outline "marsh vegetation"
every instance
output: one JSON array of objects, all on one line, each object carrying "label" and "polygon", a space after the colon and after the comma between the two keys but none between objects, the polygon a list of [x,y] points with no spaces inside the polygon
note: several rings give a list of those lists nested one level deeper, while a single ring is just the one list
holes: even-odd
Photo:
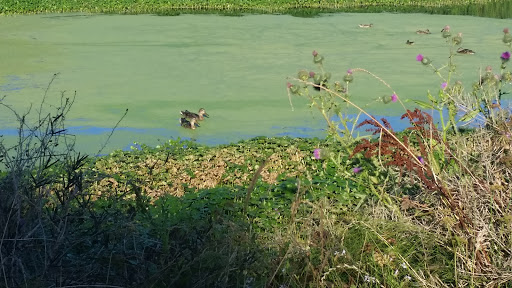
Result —
[{"label": "marsh vegetation", "polygon": [[[84,155],[75,149],[75,137],[67,130],[66,120],[79,93],[52,93],[53,77],[37,105],[23,112],[17,111],[2,98],[0,109],[18,123],[17,142],[7,143],[0,136],[0,284],[6,287],[398,287],[509,287],[512,283],[512,194],[511,113],[503,101],[511,89],[510,54],[512,39],[508,29],[492,32],[503,49],[478,78],[466,79],[456,73],[459,62],[468,58],[454,57],[464,41],[456,28],[446,26],[434,41],[444,42],[446,63],[422,52],[411,60],[425,73],[438,75],[437,89],[428,92],[425,99],[413,101],[417,109],[407,109],[400,91],[395,91],[385,78],[366,69],[348,67],[344,75],[336,77],[328,71],[334,64],[318,49],[298,67],[309,67],[290,72],[287,87],[291,105],[304,98],[314,112],[326,121],[327,138],[259,137],[226,145],[207,147],[188,140],[172,139],[155,147],[135,142],[130,151],[117,150],[101,157]],[[352,86],[363,77],[371,77],[389,92],[377,98],[379,105],[398,106],[409,128],[398,132],[386,118],[377,119],[353,102]],[[354,126],[366,127],[371,135],[363,136],[354,133]],[[470,120],[476,124],[469,129],[463,129]],[[355,108],[359,114],[347,113]]]}]

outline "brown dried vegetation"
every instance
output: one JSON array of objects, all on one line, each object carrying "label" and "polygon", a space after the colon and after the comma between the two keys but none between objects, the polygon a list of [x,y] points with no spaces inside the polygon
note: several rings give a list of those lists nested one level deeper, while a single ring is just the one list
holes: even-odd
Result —
[{"label": "brown dried vegetation", "polygon": [[[212,188],[221,185],[235,186],[248,184],[257,168],[263,160],[268,160],[261,174],[262,181],[272,184],[276,183],[278,176],[283,175],[293,177],[305,172],[307,168],[305,157],[311,158],[311,151],[302,151],[295,146],[277,147],[271,150],[255,146],[249,151],[241,151],[245,147],[233,145],[219,149],[205,149],[199,153],[191,154],[184,156],[161,152],[144,154],[145,159],[132,159],[126,158],[122,160],[111,157],[99,160],[96,164],[97,171],[106,175],[116,175],[121,180],[111,177],[99,180],[93,186],[94,190],[105,193],[114,189],[133,189],[134,185],[140,186],[145,194],[153,198],[166,194],[182,196],[187,187],[199,189]],[[138,184],[127,175],[135,174]],[[117,183],[123,180],[130,185],[122,186]]]}]

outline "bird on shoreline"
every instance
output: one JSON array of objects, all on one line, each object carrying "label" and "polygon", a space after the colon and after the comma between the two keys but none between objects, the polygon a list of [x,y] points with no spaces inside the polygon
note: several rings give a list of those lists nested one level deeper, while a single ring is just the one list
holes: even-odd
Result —
[{"label": "bird on shoreline", "polygon": [[180,112],[183,117],[187,119],[189,119],[204,120],[204,117],[208,117],[210,116],[206,113],[204,108],[200,108],[202,109],[199,109],[198,113],[194,113],[187,110],[181,111]]},{"label": "bird on shoreline", "polygon": [[196,123],[196,118],[192,118],[189,122],[186,118],[181,118],[180,121],[180,125],[185,128],[194,130],[196,127],[200,127],[200,125]]},{"label": "bird on shoreline", "polygon": [[460,47],[459,47],[457,51],[457,53],[462,54],[475,54],[475,50],[474,52],[473,50]]},{"label": "bird on shoreline", "polygon": [[428,30],[430,29],[425,29],[427,30],[417,30],[416,33],[419,34],[430,34],[432,33]]}]

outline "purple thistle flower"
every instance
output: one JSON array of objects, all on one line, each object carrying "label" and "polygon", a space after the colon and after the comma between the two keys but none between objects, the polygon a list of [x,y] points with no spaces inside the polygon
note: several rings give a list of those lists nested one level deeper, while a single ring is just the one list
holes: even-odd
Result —
[{"label": "purple thistle flower", "polygon": [[315,50],[313,50],[312,54],[315,58],[318,54],[319,53]]},{"label": "purple thistle flower", "polygon": [[315,76],[315,72],[314,71],[310,71],[309,73],[309,77],[312,78]]},{"label": "purple thistle flower", "polygon": [[422,156],[418,156],[417,158],[422,165],[426,164],[425,163],[424,158]]},{"label": "purple thistle flower", "polygon": [[441,85],[441,89],[444,90],[445,90],[447,86],[447,82],[443,82]]},{"label": "purple thistle flower", "polygon": [[503,30],[504,34],[508,34],[509,33],[509,29],[508,28],[504,28]]},{"label": "purple thistle flower", "polygon": [[322,150],[318,148],[314,150],[313,154],[315,159],[319,160],[320,158],[321,160],[321,154]]},{"label": "purple thistle flower", "polygon": [[510,58],[510,52],[506,51],[507,52],[502,53],[500,57],[503,60],[501,61],[505,61],[505,62],[509,60]]},{"label": "purple thistle flower", "polygon": [[418,54],[416,58],[417,61],[421,62],[423,59],[424,58],[422,54]]},{"label": "purple thistle flower", "polygon": [[391,100],[392,102],[396,102],[398,99],[398,97],[394,92],[391,96]]},{"label": "purple thistle flower", "polygon": [[362,171],[362,168],[360,167],[354,167],[353,169],[353,173],[356,174]]},{"label": "purple thistle flower", "polygon": [[287,88],[289,89],[294,85],[289,82],[287,82]]},{"label": "purple thistle flower", "polygon": [[347,74],[352,74],[353,73],[351,69],[348,69],[347,72]]}]

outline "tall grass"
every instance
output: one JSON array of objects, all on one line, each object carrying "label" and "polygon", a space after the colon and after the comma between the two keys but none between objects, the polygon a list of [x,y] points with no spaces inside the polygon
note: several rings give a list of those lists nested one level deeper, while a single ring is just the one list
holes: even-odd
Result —
[{"label": "tall grass", "polygon": [[[351,102],[348,91],[358,72],[371,75],[390,89],[389,96],[384,96],[381,100],[385,105],[403,105],[398,94],[383,79],[363,69],[349,69],[346,76],[339,81],[332,82],[323,66],[324,57],[314,50],[313,60],[319,67],[320,72],[300,72],[294,80],[300,84],[287,83],[289,93],[308,97],[313,107],[318,108],[328,123],[330,133],[342,143],[351,136],[346,134],[345,120],[340,125],[332,119],[346,119],[339,107],[343,105],[352,105],[370,118],[357,125],[365,127],[377,137],[372,140],[362,139],[355,147],[352,156],[362,153],[368,158],[374,159],[375,169],[384,169],[392,181],[378,184],[383,186],[382,192],[394,195],[392,203],[377,203],[371,216],[360,222],[386,249],[360,247],[358,253],[374,256],[350,268],[357,272],[368,268],[368,263],[377,262],[382,267],[396,267],[396,260],[406,263],[411,278],[397,282],[391,287],[400,287],[413,279],[414,285],[433,287],[482,287],[508,287],[512,280],[507,264],[512,260],[508,244],[512,230],[508,219],[511,214],[510,150],[512,125],[510,109],[501,106],[503,97],[511,88],[511,79],[508,64],[511,54],[507,51],[495,56],[500,69],[496,75],[490,67],[479,79],[473,79],[472,92],[464,91],[463,79],[454,79],[455,64],[453,55],[462,42],[461,34],[450,33],[450,27],[446,26],[442,34],[449,47],[449,62],[441,68],[432,66],[432,61],[423,55],[418,55],[417,60],[426,66],[430,65],[439,76],[441,84],[437,95],[429,95],[429,101],[415,101],[440,117],[440,128],[433,120],[429,113],[417,109],[413,111],[404,108],[402,118],[410,122],[410,127],[400,134],[393,131],[391,124],[384,119],[378,120]],[[437,247],[412,247],[431,257],[445,257],[443,261],[452,271],[431,271],[411,264],[410,255],[398,251],[405,243],[397,240],[395,234],[390,240],[378,226],[383,222],[385,226],[410,225],[425,235],[436,235],[443,252]],[[382,285],[386,281],[390,281],[389,272],[381,269],[365,280]],[[459,133],[459,125],[468,121],[476,121],[481,125],[465,134]],[[510,47],[510,32],[504,29],[503,43]],[[383,207],[390,210],[382,215]],[[443,119],[444,112],[448,114],[448,119]],[[452,259],[445,258],[451,254]],[[331,272],[337,269],[330,267]]]}]

